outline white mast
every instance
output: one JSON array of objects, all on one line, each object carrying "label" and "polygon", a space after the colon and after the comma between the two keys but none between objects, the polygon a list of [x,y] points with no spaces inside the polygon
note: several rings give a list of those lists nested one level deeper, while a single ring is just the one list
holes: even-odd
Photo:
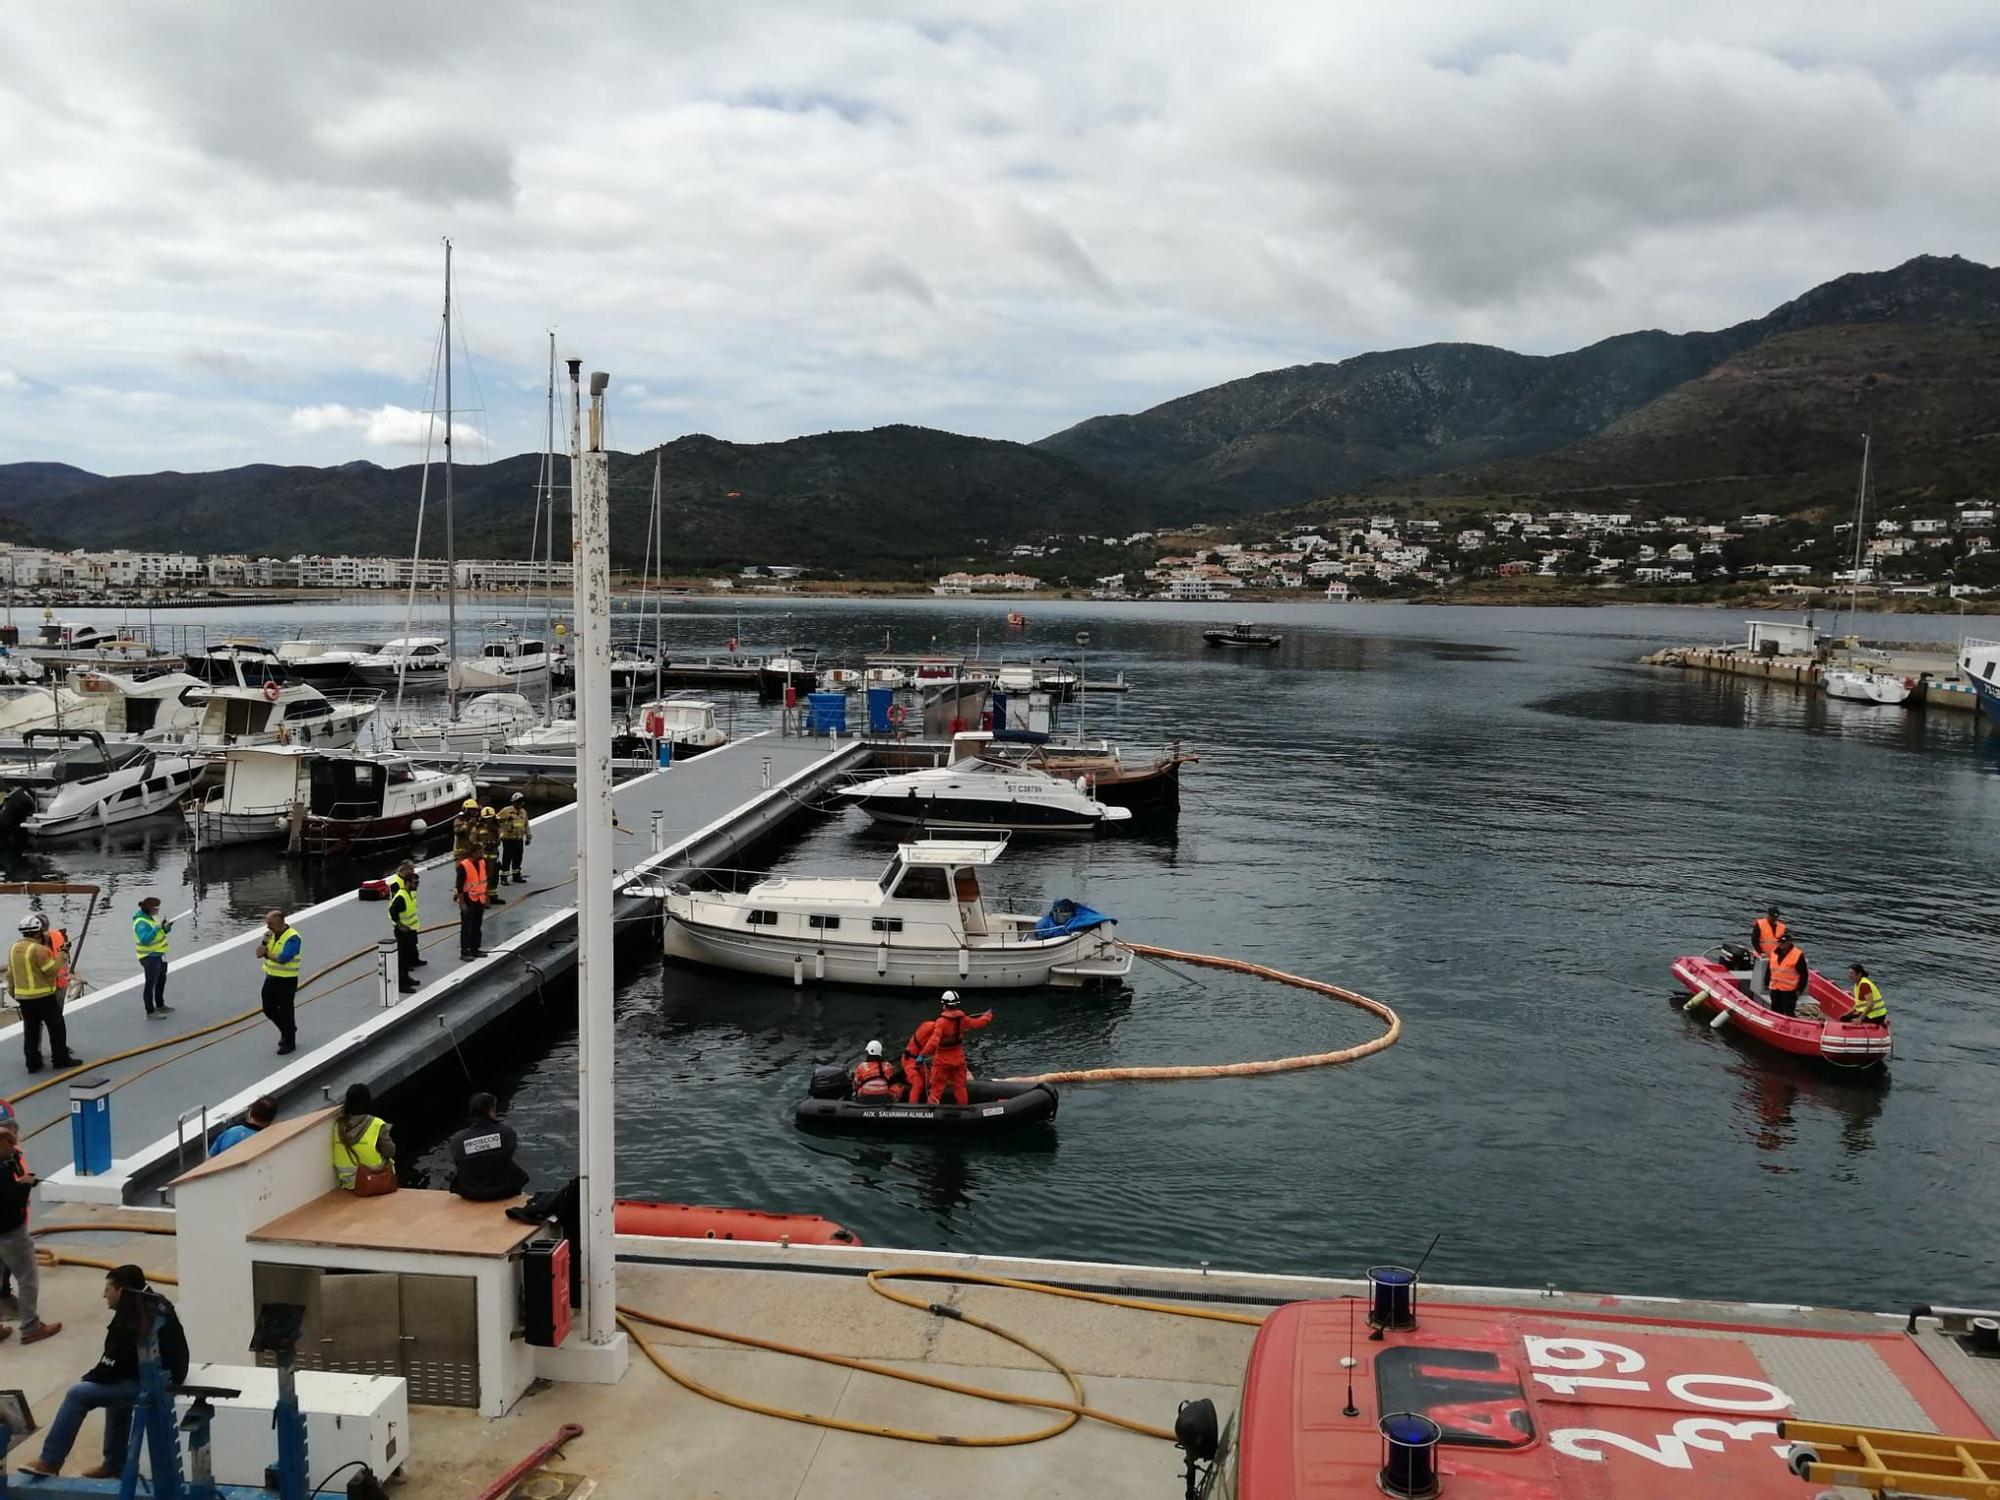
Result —
[{"label": "white mast", "polygon": [[1849,613],[1848,626],[1852,627],[1854,617],[1858,611],[1858,594],[1859,576],[1865,545],[1864,521],[1871,433],[1864,433],[1864,443],[1854,525],[1855,535],[1850,578]]},{"label": "white mast", "polygon": [[[549,666],[546,679],[545,716],[552,722],[555,717],[555,652],[553,601],[553,540],[555,520],[553,475],[555,460],[556,366],[555,334],[552,328],[549,332],[546,438],[537,499],[535,528],[531,536],[530,561],[534,561],[540,550],[545,610],[542,645]],[[547,541],[544,545],[541,528],[547,524]]]},{"label": "white mast", "polygon": [[584,447],[579,386],[580,360],[568,361],[571,386],[575,689],[578,731],[576,771],[577,905],[579,940],[579,1124],[585,1330],[589,1343],[602,1346],[617,1340],[614,1202],[616,1196],[613,927],[612,798],[610,680],[609,473],[604,441],[603,394],[610,376],[592,373],[588,449]]},{"label": "white mast", "polygon": [[451,344],[451,278],[452,244],[448,237],[444,240],[445,254],[444,339],[444,386],[445,408],[444,439],[444,522],[447,564],[447,610],[448,634],[446,675],[448,719],[455,720],[457,716],[456,560],[453,505],[453,410]]}]

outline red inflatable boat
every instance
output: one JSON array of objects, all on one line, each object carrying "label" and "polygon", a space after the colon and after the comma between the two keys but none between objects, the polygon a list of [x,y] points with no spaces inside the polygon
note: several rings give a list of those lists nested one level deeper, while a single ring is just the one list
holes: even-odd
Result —
[{"label": "red inflatable boat", "polygon": [[855,1234],[829,1219],[815,1215],[775,1213],[757,1210],[626,1200],[615,1201],[614,1231],[622,1235],[820,1245],[858,1246],[861,1242]]},{"label": "red inflatable boat", "polygon": [[1755,997],[1749,951],[1732,944],[1719,955],[1684,956],[1673,961],[1672,972],[1691,994],[1683,1009],[1692,1013],[1713,1007],[1712,1027],[1733,1023],[1749,1035],[1783,1051],[1847,1067],[1877,1067],[1889,1061],[1892,1045],[1890,1026],[1856,1023],[1845,1019],[1854,1007],[1850,996],[1816,970],[1809,971],[1809,1005],[1801,1003],[1801,1014],[1787,1017]]}]

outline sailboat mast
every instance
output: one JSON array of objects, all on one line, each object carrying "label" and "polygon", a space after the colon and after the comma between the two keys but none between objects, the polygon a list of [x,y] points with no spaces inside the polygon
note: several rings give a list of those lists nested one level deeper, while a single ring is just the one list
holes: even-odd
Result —
[{"label": "sailboat mast", "polygon": [[457,715],[456,557],[453,500],[453,408],[451,330],[451,279],[452,245],[448,237],[445,242],[445,283],[443,316],[445,421],[444,428],[444,519],[447,569],[447,694],[448,718],[455,720]]},{"label": "sailboat mast", "polygon": [[1858,596],[1859,574],[1865,546],[1865,507],[1870,449],[1872,433],[1864,433],[1864,443],[1855,517],[1855,535],[1852,564],[1850,571],[1849,627],[1852,628],[1854,618],[1858,611]]},{"label": "sailboat mast", "polygon": [[[553,581],[552,575],[554,515],[556,364],[555,334],[551,328],[549,335],[546,429],[542,492],[538,515],[545,515],[548,539],[542,553],[544,604],[543,650],[548,661],[546,716],[553,722],[555,699]],[[532,561],[540,539],[538,524],[536,537],[531,538],[530,556]]]},{"label": "sailboat mast", "polygon": [[651,565],[658,573],[658,583],[653,602],[653,631],[652,654],[655,665],[655,699],[663,694],[663,669],[664,539],[662,505],[662,450],[657,448],[649,517],[649,550]]}]

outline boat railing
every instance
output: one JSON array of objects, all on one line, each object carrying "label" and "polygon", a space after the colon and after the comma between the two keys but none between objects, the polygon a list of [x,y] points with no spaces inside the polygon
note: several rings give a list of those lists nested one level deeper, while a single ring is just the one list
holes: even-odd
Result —
[{"label": "boat railing", "polygon": [[386,689],[366,687],[351,688],[320,689],[321,695],[331,703],[358,706],[378,706],[387,695]]}]

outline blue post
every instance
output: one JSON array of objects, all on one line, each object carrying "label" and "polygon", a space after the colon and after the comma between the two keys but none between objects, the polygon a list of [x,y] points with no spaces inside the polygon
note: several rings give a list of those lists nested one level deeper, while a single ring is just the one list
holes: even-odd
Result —
[{"label": "blue post", "polygon": [[111,1169],[111,1137],[110,1094],[114,1085],[109,1078],[72,1081],[69,1087],[73,1162],[78,1176],[103,1175]]},{"label": "blue post", "polygon": [[659,768],[663,770],[668,768],[673,764],[674,750],[674,743],[671,739],[663,738],[658,741],[657,760]]},{"label": "blue post", "polygon": [[894,701],[894,690],[886,687],[871,687],[866,690],[869,731],[875,734],[888,734],[892,729],[889,713]]}]

